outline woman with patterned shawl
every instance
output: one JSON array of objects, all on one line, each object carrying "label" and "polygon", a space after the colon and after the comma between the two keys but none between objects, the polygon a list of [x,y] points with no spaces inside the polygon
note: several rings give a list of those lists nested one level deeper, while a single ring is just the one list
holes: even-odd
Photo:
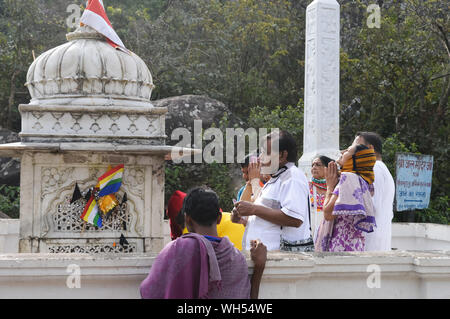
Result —
[{"label": "woman with patterned shawl", "polygon": [[374,175],[373,169],[376,159],[374,151],[363,145],[353,145],[341,154],[341,158],[336,162],[341,166],[340,177],[339,176],[336,163],[331,162],[325,171],[325,175],[327,183],[327,192],[325,196],[324,207],[324,219],[319,228],[316,242],[315,243],[315,251],[328,251],[332,252],[349,251],[364,251],[364,246],[365,242],[364,233],[371,232],[376,224],[374,216],[374,209],[372,200]]}]

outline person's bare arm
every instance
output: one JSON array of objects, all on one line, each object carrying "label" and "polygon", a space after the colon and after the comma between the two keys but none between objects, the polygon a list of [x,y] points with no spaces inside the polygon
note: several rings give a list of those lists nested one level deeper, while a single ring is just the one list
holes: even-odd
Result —
[{"label": "person's bare arm", "polygon": [[335,162],[330,162],[325,169],[325,178],[327,182],[327,189],[324,201],[323,211],[325,220],[330,221],[336,218],[332,213],[334,209],[335,203],[338,197],[338,196],[334,195],[333,192],[338,182],[338,175],[337,166]]},{"label": "person's bare arm", "polygon": [[251,246],[250,252],[251,254],[251,258],[254,264],[253,273],[251,279],[251,286],[250,299],[258,299],[259,294],[259,290],[262,277],[264,271],[267,258],[267,249],[265,245],[259,240],[253,240],[250,242]]},{"label": "person's bare arm", "polygon": [[241,200],[247,201],[251,201],[252,193],[253,192],[251,183],[249,182],[247,182],[243,192],[240,199]]},{"label": "person's bare arm", "polygon": [[272,209],[261,205],[257,205],[244,201],[240,201],[235,204],[235,208],[233,209],[233,213],[238,215],[242,217],[255,215],[274,224],[282,226],[296,227],[300,227],[302,225],[302,221],[287,215],[281,210]]},{"label": "person's bare arm", "polygon": [[328,221],[330,221],[336,218],[336,216],[332,215],[333,209],[334,211],[334,206],[337,199],[337,196],[327,192],[324,202],[323,210],[324,214],[324,219]]}]

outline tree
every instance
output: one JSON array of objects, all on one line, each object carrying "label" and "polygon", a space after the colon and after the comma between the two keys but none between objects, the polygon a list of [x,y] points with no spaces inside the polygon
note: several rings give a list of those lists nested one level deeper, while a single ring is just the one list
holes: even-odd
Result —
[{"label": "tree", "polygon": [[3,108],[0,119],[2,125],[13,130],[17,130],[20,125],[20,119],[17,107],[19,103],[27,103],[29,100],[29,95],[27,91],[23,86],[26,81],[26,75],[28,68],[33,60],[33,54],[36,58],[40,53],[63,41],[59,35],[60,31],[64,29],[64,24],[60,16],[48,15],[49,10],[42,1],[32,0],[27,1],[7,0],[0,0],[0,62],[1,66],[0,89],[0,104]]}]

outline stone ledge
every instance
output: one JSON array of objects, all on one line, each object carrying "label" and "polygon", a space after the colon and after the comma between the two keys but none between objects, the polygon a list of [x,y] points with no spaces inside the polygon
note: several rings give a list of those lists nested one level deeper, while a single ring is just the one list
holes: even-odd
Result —
[{"label": "stone ledge", "polygon": [[[411,271],[423,273],[426,268],[433,273],[450,276],[450,252],[446,251],[429,253],[399,251],[401,252],[373,253],[319,253],[307,253],[291,254],[279,252],[269,252],[264,275],[289,275],[303,273],[308,269],[310,273],[317,272],[321,273],[330,272],[353,273],[357,271],[366,272],[366,265],[376,264],[380,266],[383,271],[407,272]],[[38,273],[44,269],[51,268],[57,272],[52,275],[64,274],[66,267],[70,264],[77,264],[83,269],[85,274],[96,274],[107,275],[113,273],[117,273],[120,268],[128,269],[133,268],[138,274],[147,273],[153,262],[156,254],[118,254],[114,255],[102,254],[91,255],[83,254],[2,254],[0,258],[0,276],[19,275]],[[250,274],[253,268],[253,263],[246,252]]]},{"label": "stone ledge", "polygon": [[[319,254],[313,253],[289,254],[278,252],[270,252],[262,280],[260,291],[260,298],[280,298],[284,299],[301,298],[450,298],[450,253],[445,251],[428,253],[399,251],[384,253],[337,253]],[[155,258],[155,254],[112,255],[42,254],[9,254],[0,256],[0,298],[124,298],[140,298],[139,285],[146,277]],[[67,286],[71,273],[67,267],[74,264],[80,267],[80,289],[71,289]],[[373,274],[370,265],[378,265],[380,270],[380,287],[369,287],[369,280]],[[247,263],[251,274],[253,265],[247,255]]]},{"label": "stone ledge", "polygon": [[172,152],[177,152],[185,154],[194,154],[202,150],[187,148],[176,147],[165,145],[131,145],[112,143],[29,143],[19,142],[0,145],[0,157],[20,157],[23,152],[44,152],[48,153],[71,152],[81,152],[85,151],[101,153],[141,154],[150,155],[152,154],[164,156]]},{"label": "stone ledge", "polygon": [[[139,106],[135,107],[127,105],[116,105],[112,106],[106,105],[90,105],[87,103],[84,105],[54,105],[50,104],[46,105],[22,104],[17,107],[21,113],[26,112],[37,112],[41,113],[46,112],[61,112],[78,113],[82,114],[91,113],[110,114],[114,113],[123,114],[159,115],[165,115],[168,111],[168,107],[157,107],[153,106],[150,102],[145,106]],[[127,102],[129,103],[133,101],[128,99]]]}]

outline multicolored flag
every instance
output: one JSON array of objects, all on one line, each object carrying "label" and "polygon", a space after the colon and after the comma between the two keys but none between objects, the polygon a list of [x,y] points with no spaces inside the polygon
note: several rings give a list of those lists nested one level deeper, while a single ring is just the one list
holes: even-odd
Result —
[{"label": "multicolored flag", "polygon": [[116,192],[119,190],[122,183],[122,179],[124,170],[124,164],[121,164],[110,170],[103,175],[98,179],[99,192],[98,197],[102,197]]},{"label": "multicolored flag", "polygon": [[91,197],[87,203],[83,212],[81,216],[82,219],[87,222],[101,228],[102,226],[102,218],[100,213],[96,202],[94,196],[91,196]]},{"label": "multicolored flag", "polygon": [[109,44],[115,48],[123,51],[127,53],[130,53],[123,43],[120,38],[114,30],[111,23],[108,18],[104,8],[103,1],[101,0],[89,0],[87,7],[84,12],[80,20],[80,25],[87,25],[91,27],[106,37]]}]

